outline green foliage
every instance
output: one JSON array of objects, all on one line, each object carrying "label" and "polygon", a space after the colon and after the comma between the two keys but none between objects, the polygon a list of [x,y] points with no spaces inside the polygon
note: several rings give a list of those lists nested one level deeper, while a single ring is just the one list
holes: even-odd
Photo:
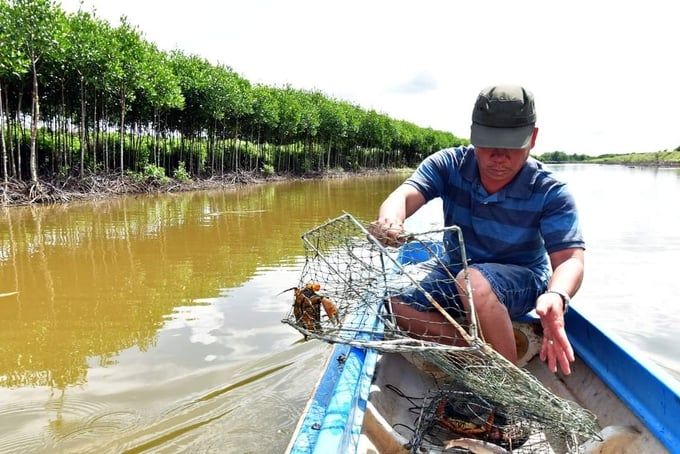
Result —
[{"label": "green foliage", "polygon": [[252,117],[252,123],[258,127],[258,133],[261,133],[263,128],[269,131],[276,129],[279,121],[279,106],[274,88],[261,85],[256,85],[252,91],[253,98],[252,105],[253,110]]},{"label": "green foliage", "polygon": [[63,12],[50,0],[14,0],[9,7],[10,22],[6,28],[11,40],[23,54],[23,58],[35,66],[41,58],[59,57],[65,43],[63,42],[65,26]]},{"label": "green foliage", "polygon": [[28,56],[19,49],[21,38],[20,31],[16,29],[16,25],[14,17],[14,11],[12,7],[4,1],[0,1],[0,84],[5,77],[11,76],[15,78],[20,77],[28,72],[30,62]]},{"label": "green foliage", "polygon": [[582,154],[569,154],[559,151],[545,153],[535,157],[539,160],[544,162],[559,163],[582,162],[588,163],[611,164],[615,164],[653,166],[667,165],[674,166],[680,165],[680,150],[668,151],[663,151],[644,153],[616,154],[603,154],[595,157]]},{"label": "green foliage", "polygon": [[182,161],[178,163],[178,167],[173,171],[173,178],[174,178],[179,181],[183,182],[187,182],[191,180],[191,175],[187,172],[184,161]]},{"label": "green foliage", "polygon": [[63,179],[67,178],[70,172],[70,168],[67,166],[61,165],[63,166],[59,166],[57,174],[58,176],[58,178]]},{"label": "green foliage", "polygon": [[680,165],[680,151],[677,151],[662,151],[646,153],[614,154],[601,155],[590,159],[590,162],[596,163],[613,164],[640,165],[652,165],[656,166],[663,165],[671,165],[675,166]]},{"label": "green foliage", "polygon": [[67,24],[66,39],[69,43],[64,56],[65,68],[81,76],[86,84],[100,89],[104,89],[104,78],[112,37],[112,30],[109,24],[89,13],[80,11],[67,17]]},{"label": "green foliage", "polygon": [[179,109],[183,108],[185,101],[181,91],[178,78],[173,71],[168,55],[163,52],[159,51],[155,45],[147,42],[142,42],[143,52],[141,56],[142,65],[141,70],[142,76],[140,80],[138,90],[142,103],[141,108],[146,108],[153,114],[175,108]]},{"label": "green foliage", "polygon": [[120,25],[112,30],[109,53],[107,60],[107,65],[105,73],[107,88],[116,95],[123,111],[127,110],[128,104],[135,99],[136,90],[142,89],[143,77],[147,75],[144,70],[144,64],[139,57],[147,54],[145,45],[137,28],[129,24],[126,17],[122,17]]},{"label": "green foliage", "polygon": [[576,162],[582,162],[587,161],[591,158],[587,155],[583,154],[568,154],[564,152],[560,151],[553,151],[536,156],[537,159],[543,162],[559,163]]},{"label": "green foliage", "polygon": [[164,168],[151,164],[147,164],[144,168],[142,173],[143,177],[146,181],[153,182],[157,182],[163,184],[167,183],[171,180],[166,176]]},{"label": "green foliage", "polygon": [[275,170],[273,165],[269,164],[264,164],[262,168],[262,174],[266,176],[271,176],[275,174]]},{"label": "green foliage", "polygon": [[141,172],[137,172],[130,170],[126,170],[125,172],[125,176],[129,178],[131,180],[136,183],[141,183],[145,182],[146,178]]},{"label": "green foliage", "polygon": [[[19,145],[10,147],[10,162],[22,162],[24,175],[28,151],[19,121],[22,117],[35,118],[45,127],[37,136],[37,158],[42,174],[49,175],[61,166],[121,171],[142,169],[140,179],[161,179],[156,169],[165,168],[172,176],[214,175],[241,169],[297,173],[335,168],[358,170],[365,167],[413,166],[438,149],[468,142],[449,133],[421,127],[345,101],[333,99],[318,91],[300,90],[290,86],[276,87],[254,85],[227,66],[214,64],[201,57],[177,51],[166,53],[144,38],[143,34],[124,17],[116,27],[97,17],[94,11],[66,14],[51,0],[0,0],[0,85],[8,105],[6,130]],[[35,74],[39,77],[41,110],[37,116],[31,116],[30,94],[32,63],[36,63]],[[156,170],[147,170],[146,163],[152,163]]]}]

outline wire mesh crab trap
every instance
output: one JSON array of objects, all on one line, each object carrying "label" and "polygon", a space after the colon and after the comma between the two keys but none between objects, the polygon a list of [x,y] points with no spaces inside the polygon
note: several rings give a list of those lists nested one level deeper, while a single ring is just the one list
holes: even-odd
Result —
[{"label": "wire mesh crab trap", "polygon": [[578,452],[579,446],[584,438],[553,423],[550,427],[535,421],[518,408],[503,409],[477,394],[455,385],[431,390],[423,401],[410,444],[412,453],[439,451],[453,452],[528,453],[559,453]]},{"label": "wire mesh crab trap", "polygon": [[[456,335],[428,336],[424,339],[413,338],[401,325],[409,321],[390,312],[391,302],[414,287],[419,288],[418,279],[425,270],[418,270],[414,265],[423,261],[442,262],[445,256],[458,256],[457,262],[464,266],[464,250],[457,226],[410,235],[407,244],[398,249],[385,247],[367,231],[367,226],[346,213],[302,235],[305,248],[305,261],[298,286],[287,290],[294,292],[294,303],[292,309],[282,321],[291,325],[307,338],[314,338],[333,343],[339,342],[364,347],[373,347],[383,351],[421,351],[425,349],[447,351],[473,347],[453,347],[451,343]],[[477,331],[474,324],[470,325],[472,337],[456,322],[459,334],[467,337],[473,343]],[[436,300],[421,288],[422,294],[437,306]],[[454,243],[444,233],[456,233]],[[453,283],[455,277],[450,273],[447,284]],[[472,293],[469,288],[463,288],[466,294]]]},{"label": "wire mesh crab trap", "polygon": [[[594,415],[570,402],[555,396],[532,375],[508,361],[484,342],[477,323],[468,271],[468,263],[461,231],[457,226],[405,235],[401,247],[387,247],[369,232],[369,225],[345,214],[303,234],[305,261],[298,285],[290,289],[294,295],[292,308],[282,321],[292,326],[308,338],[374,349],[386,353],[406,353],[442,373],[446,378],[438,389],[430,391],[417,422],[411,446],[415,453],[424,441],[442,438],[436,432],[448,428],[440,421],[453,418],[446,411],[466,405],[480,409],[477,421],[478,433],[470,430],[469,435],[516,451],[520,440],[524,450],[516,452],[552,452],[540,447],[549,438],[571,447],[571,440],[582,440],[596,436],[597,428]],[[428,331],[411,332],[411,327],[417,320],[404,316],[397,306],[404,296],[417,293],[441,315],[440,326]],[[453,316],[438,303],[445,292],[455,292],[465,300],[464,309]],[[435,267],[440,279],[426,289],[421,284]],[[513,427],[522,429],[521,436],[509,435]],[[460,438],[465,434],[453,433]]]}]

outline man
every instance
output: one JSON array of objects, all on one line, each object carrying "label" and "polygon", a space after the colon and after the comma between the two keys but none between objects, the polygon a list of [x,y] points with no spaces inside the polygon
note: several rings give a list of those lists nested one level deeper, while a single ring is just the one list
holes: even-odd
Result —
[{"label": "man", "polygon": [[[501,354],[514,363],[517,359],[511,319],[536,309],[542,323],[544,334],[540,355],[553,373],[559,368],[567,375],[575,356],[564,328],[564,315],[570,301],[581,285],[584,269],[584,243],[579,226],[574,200],[565,186],[528,154],[535,144],[538,132],[533,95],[520,86],[494,86],[481,91],[474,106],[471,130],[471,146],[442,150],[426,158],[411,177],[395,190],[381,205],[378,220],[373,223],[372,232],[385,243],[398,243],[403,232],[403,222],[429,200],[442,197],[445,225],[457,224],[462,230],[469,259],[469,272],[473,299],[484,338]],[[393,311],[414,336],[424,338],[443,335],[455,337],[452,328],[420,293],[415,291],[393,302]],[[456,284],[441,290],[443,270],[433,270],[420,284],[448,311],[454,313],[467,307],[465,296],[457,295]],[[464,289],[463,273],[457,270],[456,279]]]}]

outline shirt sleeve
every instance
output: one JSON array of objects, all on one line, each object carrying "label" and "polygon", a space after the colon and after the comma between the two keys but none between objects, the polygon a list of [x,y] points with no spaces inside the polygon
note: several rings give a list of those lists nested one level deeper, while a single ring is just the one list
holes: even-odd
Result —
[{"label": "shirt sleeve", "polygon": [[442,196],[448,180],[450,171],[455,168],[452,148],[434,153],[423,160],[416,170],[404,183],[415,187],[424,197],[428,201]]},{"label": "shirt sleeve", "polygon": [[550,254],[557,251],[570,248],[581,248],[585,249],[585,243],[580,226],[575,201],[565,184],[558,184],[547,193],[547,198],[540,224],[541,233],[544,239],[546,251]]}]

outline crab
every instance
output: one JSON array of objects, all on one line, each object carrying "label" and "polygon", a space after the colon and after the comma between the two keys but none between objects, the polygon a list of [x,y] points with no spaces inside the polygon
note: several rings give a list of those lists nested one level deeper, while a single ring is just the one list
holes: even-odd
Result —
[{"label": "crab", "polygon": [[[439,402],[435,411],[437,425],[461,437],[466,437],[474,439],[485,440],[505,448],[520,447],[527,441],[529,435],[526,427],[516,424],[508,425],[506,419],[492,410],[480,411],[481,415],[475,412],[465,411],[461,412],[454,403],[445,397]],[[471,418],[477,421],[472,423]]]},{"label": "crab", "polygon": [[295,318],[296,324],[311,332],[321,331],[321,316],[320,307],[323,306],[325,312],[330,322],[336,325],[340,325],[338,309],[330,298],[317,293],[321,290],[321,285],[316,282],[309,282],[303,288],[293,287],[282,292],[293,290],[294,294],[293,314]]},{"label": "crab", "polygon": [[449,402],[445,397],[436,407],[437,423],[442,427],[450,431],[463,436],[482,437],[488,435],[493,427],[494,417],[494,413],[490,412],[483,424],[479,425],[466,420],[467,418],[455,411]]}]

